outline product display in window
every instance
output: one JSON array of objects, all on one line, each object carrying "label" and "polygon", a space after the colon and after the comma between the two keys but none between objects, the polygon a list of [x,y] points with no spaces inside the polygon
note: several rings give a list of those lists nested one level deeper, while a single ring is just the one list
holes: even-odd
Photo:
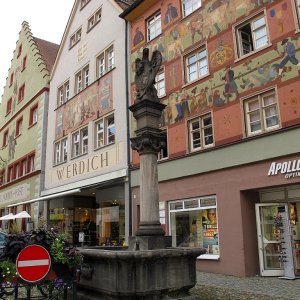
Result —
[{"label": "product display in window", "polygon": [[182,247],[202,247],[206,249],[208,254],[219,255],[218,229],[218,225],[216,208],[202,209],[196,210],[192,209],[183,209],[179,211],[170,212],[172,242],[173,246]]}]

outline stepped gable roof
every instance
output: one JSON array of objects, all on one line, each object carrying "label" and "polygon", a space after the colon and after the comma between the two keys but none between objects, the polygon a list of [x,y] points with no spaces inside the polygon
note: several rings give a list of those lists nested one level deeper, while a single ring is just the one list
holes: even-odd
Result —
[{"label": "stepped gable roof", "polygon": [[40,54],[46,65],[47,70],[50,72],[51,72],[53,66],[59,49],[59,45],[56,44],[39,38],[33,37],[33,39],[37,46],[40,52]]},{"label": "stepped gable roof", "polygon": [[124,11],[126,9],[135,2],[135,0],[114,0]]}]

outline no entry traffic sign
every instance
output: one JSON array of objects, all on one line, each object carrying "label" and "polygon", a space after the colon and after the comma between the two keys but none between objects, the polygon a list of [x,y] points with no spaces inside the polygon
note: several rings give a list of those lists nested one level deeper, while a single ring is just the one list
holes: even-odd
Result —
[{"label": "no entry traffic sign", "polygon": [[45,277],[48,273],[50,269],[51,265],[51,259],[48,251],[43,247],[39,245],[34,244],[26,247],[20,252],[16,260],[16,268],[18,272],[20,277],[24,280],[31,283],[39,281]]}]

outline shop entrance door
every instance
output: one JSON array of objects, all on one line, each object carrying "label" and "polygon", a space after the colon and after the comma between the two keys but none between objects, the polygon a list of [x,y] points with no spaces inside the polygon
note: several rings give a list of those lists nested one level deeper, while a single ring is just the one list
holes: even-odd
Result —
[{"label": "shop entrance door", "polygon": [[282,255],[285,247],[282,247],[282,240],[280,224],[278,223],[279,219],[279,214],[283,212],[287,213],[287,206],[283,204],[283,205],[269,203],[267,204],[256,204],[256,215],[257,229],[258,241],[259,255],[260,271],[262,276],[284,276],[284,264]]}]

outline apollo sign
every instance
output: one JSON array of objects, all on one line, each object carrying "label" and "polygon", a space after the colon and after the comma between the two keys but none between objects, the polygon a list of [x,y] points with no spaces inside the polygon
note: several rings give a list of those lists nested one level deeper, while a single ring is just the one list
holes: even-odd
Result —
[{"label": "apollo sign", "polygon": [[268,176],[273,176],[279,174],[285,174],[285,178],[287,179],[296,177],[300,177],[300,159],[296,160],[281,162],[272,162],[269,169]]}]

